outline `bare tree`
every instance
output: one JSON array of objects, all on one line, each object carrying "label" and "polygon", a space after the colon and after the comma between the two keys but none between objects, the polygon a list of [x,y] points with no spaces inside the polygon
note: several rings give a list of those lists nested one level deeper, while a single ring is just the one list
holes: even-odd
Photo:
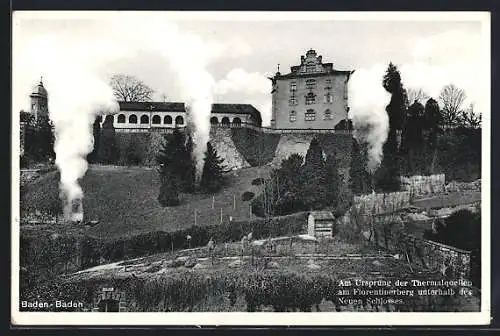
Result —
[{"label": "bare tree", "polygon": [[417,89],[409,88],[407,91],[408,101],[410,105],[417,101],[422,104],[426,104],[424,103],[430,98],[421,88]]},{"label": "bare tree", "polygon": [[444,126],[453,126],[457,125],[460,121],[462,112],[461,107],[466,97],[465,91],[457,87],[453,84],[449,84],[444,86],[440,94],[439,99],[442,104],[442,118]]},{"label": "bare tree", "polygon": [[111,77],[110,82],[114,92],[115,97],[120,101],[130,102],[134,101],[139,102],[151,101],[154,90],[148,86],[143,82],[137,78],[133,76],[122,74],[116,74]]},{"label": "bare tree", "polygon": [[460,118],[460,124],[465,127],[470,128],[480,128],[481,126],[482,119],[482,115],[479,111],[479,113],[474,110],[474,105],[472,102],[467,109],[463,111],[462,112]]}]

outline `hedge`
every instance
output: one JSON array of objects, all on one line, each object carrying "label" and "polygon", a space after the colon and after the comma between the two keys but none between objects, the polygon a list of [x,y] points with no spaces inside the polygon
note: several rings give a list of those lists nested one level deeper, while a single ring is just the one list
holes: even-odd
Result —
[{"label": "hedge", "polygon": [[[231,222],[215,226],[193,226],[189,228],[172,232],[158,231],[145,233],[112,240],[82,235],[78,237],[73,235],[59,235],[49,232],[39,232],[35,235],[30,235],[21,231],[20,260],[22,266],[29,270],[22,279],[27,285],[42,281],[66,270],[73,271],[94,266],[104,262],[110,262],[160,253],[187,248],[186,236],[191,235],[191,248],[205,246],[211,237],[217,242],[232,242],[241,240],[242,236],[251,233],[254,239],[273,237],[304,233],[306,222],[306,215],[302,213],[296,215],[246,221]],[[78,269],[71,263],[78,255],[80,262]],[[76,247],[80,243],[80,254]],[[68,268],[68,263],[74,266]]]}]

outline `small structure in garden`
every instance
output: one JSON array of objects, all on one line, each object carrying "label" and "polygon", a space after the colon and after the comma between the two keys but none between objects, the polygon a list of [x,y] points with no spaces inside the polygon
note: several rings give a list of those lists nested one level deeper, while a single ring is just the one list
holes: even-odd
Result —
[{"label": "small structure in garden", "polygon": [[128,303],[126,299],[126,295],[125,291],[110,285],[101,285],[93,298],[93,307],[92,311],[97,312],[126,312],[128,309]]},{"label": "small structure in garden", "polygon": [[332,232],[335,222],[335,218],[332,212],[328,211],[311,211],[308,216],[308,227],[307,231],[308,235],[315,237],[332,237]]}]

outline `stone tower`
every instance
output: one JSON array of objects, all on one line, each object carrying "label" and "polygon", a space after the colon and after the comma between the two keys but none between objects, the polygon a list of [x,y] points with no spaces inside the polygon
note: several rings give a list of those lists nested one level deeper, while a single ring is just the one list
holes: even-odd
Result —
[{"label": "stone tower", "polygon": [[34,87],[30,96],[30,112],[35,118],[36,121],[39,116],[48,116],[48,96],[47,91],[43,85],[42,77],[39,84]]}]

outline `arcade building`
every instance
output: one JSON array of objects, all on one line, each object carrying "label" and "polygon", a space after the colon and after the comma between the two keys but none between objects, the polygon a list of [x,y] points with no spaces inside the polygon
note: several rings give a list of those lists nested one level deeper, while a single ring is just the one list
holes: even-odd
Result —
[{"label": "arcade building", "polygon": [[[270,127],[263,127],[261,113],[253,106],[249,104],[213,104],[210,119],[211,127],[248,127],[268,132],[332,132],[350,129],[348,118],[348,81],[354,70],[338,70],[333,67],[333,63],[323,63],[322,56],[317,54],[315,50],[311,49],[301,56],[300,65],[290,66],[290,73],[282,74],[279,70],[271,78],[272,114]],[[181,102],[119,102],[120,109],[118,113],[105,117],[108,121],[112,118],[114,128],[118,132],[171,132],[175,127],[182,128],[186,126],[186,105]],[[34,87],[30,95],[30,112],[21,111],[21,156],[23,152],[24,134],[28,119],[32,116],[35,120],[40,116],[48,116],[48,94],[42,80]]]}]

